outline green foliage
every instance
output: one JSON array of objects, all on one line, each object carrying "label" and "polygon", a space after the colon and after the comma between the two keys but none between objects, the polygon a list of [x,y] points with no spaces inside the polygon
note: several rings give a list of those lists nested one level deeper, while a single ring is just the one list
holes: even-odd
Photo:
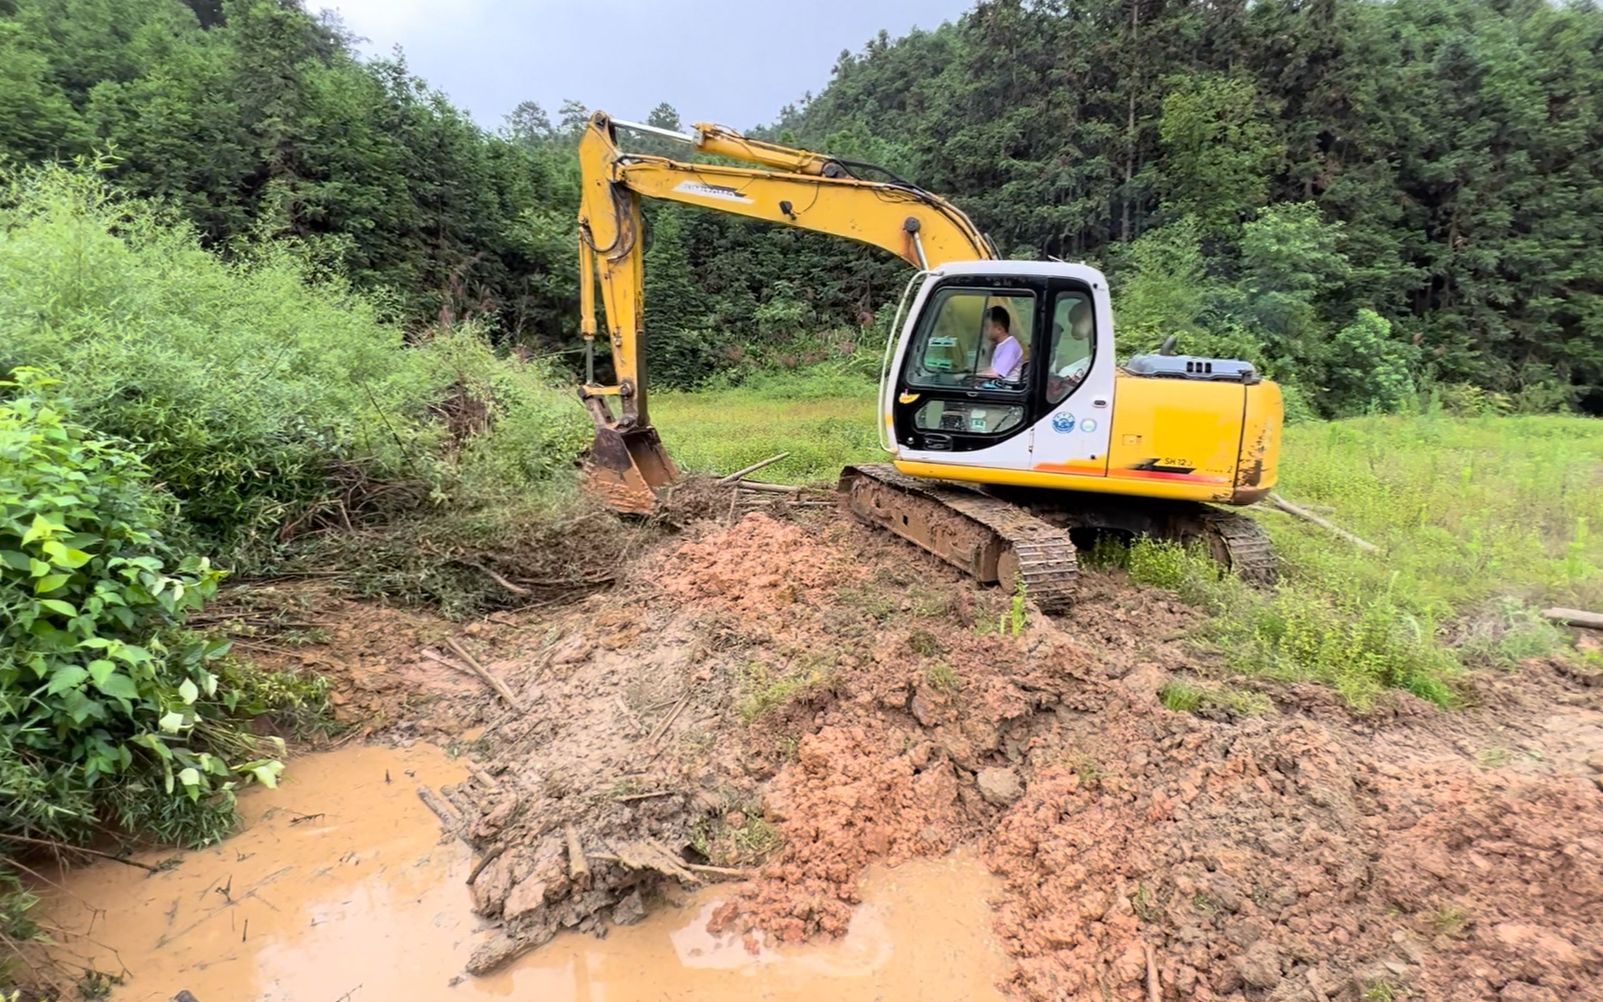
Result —
[{"label": "green foliage", "polygon": [[[0,413],[0,570],[7,624],[0,636],[5,725],[0,735],[10,752],[48,772],[65,762],[82,771],[78,779],[88,790],[134,767],[136,758],[158,764],[170,795],[178,784],[195,800],[234,773],[227,762],[186,746],[199,717],[198,699],[216,696],[218,679],[207,665],[216,653],[209,644],[171,632],[185,614],[213,595],[219,575],[201,557],[174,565],[158,530],[166,514],[145,482],[147,476],[136,457],[69,421],[46,393],[48,382],[29,370],[19,370],[15,381],[0,382],[13,395]],[[263,765],[265,779],[277,773]]]},{"label": "green foliage", "polygon": [[926,681],[934,690],[949,694],[957,693],[962,687],[962,680],[955,670],[943,662],[937,662],[930,667],[926,674]]},{"label": "green foliage", "polygon": [[829,87],[802,105],[784,110],[774,131],[816,149],[849,130],[913,149],[901,172],[967,209],[1005,252],[1106,262],[1126,353],[1180,331],[1191,350],[1247,357],[1293,388],[1292,399],[1326,415],[1394,405],[1391,387],[1375,401],[1328,387],[1325,346],[1365,308],[1391,323],[1390,343],[1413,346],[1439,379],[1512,396],[1532,387],[1528,407],[1603,406],[1603,286],[1603,221],[1585,207],[1603,179],[1598,109],[1575,95],[1596,93],[1603,15],[1593,4],[1490,5],[1469,0],[1143,7],[1095,0],[1074,4],[985,4],[943,29],[875,43],[839,61]]},{"label": "green foliage", "polygon": [[791,705],[819,697],[829,691],[835,682],[832,667],[817,660],[810,660],[802,663],[793,663],[777,668],[757,662],[749,663],[740,674],[738,681],[739,695],[735,709],[743,724],[750,725],[764,717],[783,710]]},{"label": "green foliage", "polygon": [[[134,837],[181,845],[203,845],[219,840],[233,824],[234,788],[243,781],[275,786],[282,767],[273,746],[254,737],[244,722],[265,714],[293,727],[318,727],[328,709],[326,681],[258,673],[224,656],[225,645],[183,630],[184,619],[214,595],[220,575],[204,558],[180,555],[163,532],[175,515],[172,500],[153,485],[147,468],[126,446],[97,435],[75,420],[47,377],[21,367],[0,384],[0,795],[0,847],[9,835],[41,836],[69,843],[93,836],[105,822]],[[0,930],[12,944],[31,935],[26,912],[33,902],[0,870]]]},{"label": "green foliage", "polygon": [[1247,716],[1260,715],[1271,711],[1274,705],[1264,694],[1227,686],[1200,684],[1172,678],[1159,689],[1158,696],[1161,704],[1171,711],[1193,713],[1221,712],[1234,716]]},{"label": "green foliage", "polygon": [[1344,416],[1373,412],[1395,412],[1414,400],[1416,390],[1413,376],[1417,363],[1417,352],[1412,345],[1393,338],[1391,323],[1372,310],[1361,309],[1354,321],[1336,332],[1327,355],[1325,383],[1327,409],[1334,414]]},{"label": "green foliage", "polygon": [[1262,111],[1262,101],[1251,79],[1204,74],[1179,78],[1163,100],[1158,134],[1168,155],[1163,162],[1161,188],[1166,203],[1174,212],[1195,217],[1206,232],[1217,233],[1237,223],[1242,212],[1262,205],[1267,196],[1270,167],[1278,157],[1274,133]]},{"label": "green foliage", "polygon": [[[1595,103],[1603,14],[1592,4],[1487,4],[1471,0],[1338,0],[1325,4],[1169,4],[1135,10],[1121,0],[982,5],[934,31],[879,37],[837,61],[828,87],[781,112],[763,135],[879,167],[952,199],[972,215],[1005,255],[1107,262],[1130,352],[1179,331],[1192,352],[1246,357],[1289,386],[1299,413],[1338,415],[1398,406],[1400,377],[1469,385],[1507,397],[1518,412],[1603,405],[1603,220],[1591,201],[1603,178],[1603,127]],[[524,101],[497,135],[484,132],[395,58],[364,62],[341,33],[292,3],[240,0],[196,6],[175,0],[9,0],[0,7],[0,158],[31,164],[114,150],[105,168],[121,190],[156,198],[194,226],[204,246],[241,258],[275,238],[383,305],[383,316],[411,327],[477,321],[492,338],[554,352],[577,373],[573,214],[579,192],[575,145],[586,107],[568,100],[553,114]],[[906,281],[906,265],[888,255],[822,236],[675,206],[647,205],[647,358],[660,385],[696,387],[718,374],[819,362],[818,330],[863,332]],[[1377,343],[1363,310],[1389,322],[1386,386],[1374,393],[1341,388],[1368,367],[1352,350]],[[613,112],[678,127],[678,110],[661,105]],[[642,153],[686,153],[655,138],[629,139]],[[862,353],[859,371],[876,371],[877,355]]]},{"label": "green foliage", "polygon": [[260,249],[249,264],[227,264],[198,246],[192,234],[147,204],[115,196],[90,174],[53,168],[13,176],[0,203],[0,267],[9,279],[0,289],[0,371],[27,364],[69,375],[82,418],[100,431],[136,443],[160,483],[182,501],[184,524],[200,543],[234,563],[270,558],[294,532],[439,500],[526,491],[569,469],[588,440],[588,420],[567,394],[552,390],[547,366],[497,358],[472,325],[443,331],[412,348],[399,328],[382,322],[374,305],[337,280],[321,279],[284,247]]}]

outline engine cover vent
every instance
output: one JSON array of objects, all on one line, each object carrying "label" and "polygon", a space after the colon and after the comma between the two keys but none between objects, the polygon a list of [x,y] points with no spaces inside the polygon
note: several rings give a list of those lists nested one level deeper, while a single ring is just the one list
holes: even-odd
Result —
[{"label": "engine cover vent", "polygon": [[1147,377],[1239,382],[1247,384],[1257,383],[1261,379],[1252,364],[1241,360],[1204,358],[1195,356],[1145,354],[1132,357],[1123,368],[1132,375]]}]

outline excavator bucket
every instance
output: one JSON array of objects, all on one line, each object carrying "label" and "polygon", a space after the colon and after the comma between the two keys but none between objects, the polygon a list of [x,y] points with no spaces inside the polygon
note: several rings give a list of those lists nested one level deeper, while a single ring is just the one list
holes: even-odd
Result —
[{"label": "excavator bucket", "polygon": [[586,478],[589,485],[613,510],[628,514],[648,514],[655,510],[657,499],[656,489],[669,483],[677,476],[678,470],[664,448],[654,427],[648,425],[623,431],[598,422],[586,469]]}]

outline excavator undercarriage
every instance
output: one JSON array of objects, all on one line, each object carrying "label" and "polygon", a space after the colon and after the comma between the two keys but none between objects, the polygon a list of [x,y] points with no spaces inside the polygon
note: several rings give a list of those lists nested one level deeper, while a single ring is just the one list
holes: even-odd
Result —
[{"label": "excavator undercarriage", "polygon": [[1273,584],[1277,571],[1271,543],[1261,527],[1251,518],[1202,504],[1186,502],[1155,502],[1125,497],[1110,505],[1105,497],[1050,491],[1011,490],[913,478],[887,464],[848,466],[841,475],[839,489],[851,511],[864,522],[891,531],[960,568],[981,583],[996,583],[1009,591],[1020,586],[1047,613],[1063,612],[1072,604],[1077,574],[1077,542],[1089,544],[1098,534],[1162,539],[1202,547],[1223,568],[1254,584]]}]

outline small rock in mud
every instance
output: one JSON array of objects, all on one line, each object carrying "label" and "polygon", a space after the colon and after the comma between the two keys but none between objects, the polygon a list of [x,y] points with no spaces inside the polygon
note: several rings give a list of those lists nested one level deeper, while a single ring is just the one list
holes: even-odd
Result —
[{"label": "small rock in mud", "polygon": [[1493,928],[1492,935],[1504,948],[1508,955],[1523,960],[1512,973],[1518,976],[1540,977],[1544,973],[1576,967],[1581,963],[1581,955],[1573,943],[1549,929],[1527,923],[1503,922]]},{"label": "small rock in mud", "polygon": [[986,768],[979,771],[977,775],[977,782],[980,794],[989,803],[1003,807],[1011,805],[1023,795],[1023,788],[1016,772],[1008,768]]},{"label": "small rock in mud", "polygon": [[1271,988],[1278,984],[1281,979],[1281,956],[1270,941],[1260,939],[1249,947],[1246,952],[1234,958],[1232,964],[1243,980],[1251,987],[1263,989]]},{"label": "small rock in mud", "polygon": [[933,726],[937,719],[929,702],[922,693],[915,692],[910,701],[909,710],[921,726],[927,728]]},{"label": "small rock in mud", "polygon": [[645,906],[638,888],[617,902],[612,908],[612,918],[614,923],[618,925],[629,925],[639,922],[645,915]]},{"label": "small rock in mud", "polygon": [[594,643],[588,638],[582,635],[576,635],[564,641],[553,650],[551,657],[551,664],[558,666],[577,664],[586,660],[591,654],[594,648]]}]

